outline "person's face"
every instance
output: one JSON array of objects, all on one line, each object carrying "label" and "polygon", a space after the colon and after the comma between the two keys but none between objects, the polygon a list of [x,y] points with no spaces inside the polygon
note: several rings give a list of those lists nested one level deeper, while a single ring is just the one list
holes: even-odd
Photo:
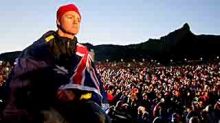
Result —
[{"label": "person's face", "polygon": [[68,33],[74,35],[76,35],[79,31],[81,19],[78,13],[77,13],[73,11],[69,11],[67,12],[62,16],[60,20],[58,20],[57,24],[64,30]]}]

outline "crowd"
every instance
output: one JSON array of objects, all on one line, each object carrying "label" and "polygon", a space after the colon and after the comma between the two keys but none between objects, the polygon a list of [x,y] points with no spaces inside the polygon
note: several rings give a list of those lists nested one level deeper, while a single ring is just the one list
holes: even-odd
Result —
[{"label": "crowd", "polygon": [[120,115],[133,121],[131,122],[142,123],[153,123],[151,122],[175,123],[220,123],[220,63],[215,61],[207,63],[164,66],[157,63],[149,61],[141,62],[122,62],[113,62],[97,63],[98,72],[101,76],[108,94],[108,99],[111,105],[111,109],[115,115]]},{"label": "crowd", "polygon": [[10,73],[11,69],[12,69],[12,65],[8,62],[0,61],[0,87],[4,85],[9,73]]},{"label": "crowd", "polygon": [[4,90],[3,86],[7,85],[6,84],[6,81],[8,77],[8,76],[11,71],[13,67],[14,66],[9,63],[10,62],[0,61],[0,62],[0,123],[1,121],[1,112],[3,108],[4,102],[2,101],[4,101],[3,97],[5,96],[4,94]]},{"label": "crowd", "polygon": [[[220,62],[213,62],[198,64],[170,65],[166,66],[150,61],[145,61],[139,62],[135,61],[129,62],[107,62],[97,62],[96,65],[97,70],[101,78],[104,83],[104,87],[107,92],[108,100],[110,104],[109,114],[112,118],[116,116],[122,116],[117,119],[123,118],[135,123],[154,123],[158,122],[169,123],[220,123]],[[4,84],[7,77],[13,66],[5,62],[1,62],[0,67],[0,87]]]}]

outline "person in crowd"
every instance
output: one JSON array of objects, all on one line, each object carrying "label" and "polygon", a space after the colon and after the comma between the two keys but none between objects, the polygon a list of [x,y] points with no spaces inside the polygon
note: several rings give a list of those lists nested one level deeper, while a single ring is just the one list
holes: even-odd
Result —
[{"label": "person in crowd", "polygon": [[[7,81],[8,94],[7,94],[6,105],[3,112],[3,120],[7,123],[38,123],[46,121],[49,122],[54,122],[54,119],[58,123],[71,123],[86,122],[88,121],[96,123],[102,123],[110,121],[108,117],[100,107],[108,105],[106,98],[106,93],[98,75],[94,64],[94,60],[90,53],[90,50],[85,46],[79,43],[78,42],[76,36],[78,33],[80,28],[80,24],[82,20],[82,16],[77,6],[73,4],[66,4],[59,7],[57,11],[56,17],[57,31],[47,31],[42,37],[26,48],[22,52],[16,60],[16,64]],[[80,119],[81,117],[85,117],[85,119]]]}]

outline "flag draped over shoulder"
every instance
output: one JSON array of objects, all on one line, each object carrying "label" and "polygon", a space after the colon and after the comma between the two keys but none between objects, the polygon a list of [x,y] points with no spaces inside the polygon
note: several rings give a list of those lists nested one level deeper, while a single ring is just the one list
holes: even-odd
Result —
[{"label": "flag draped over shoulder", "polygon": [[103,98],[102,94],[100,92],[100,85],[101,81],[100,80],[97,76],[97,71],[96,73],[95,67],[94,65],[92,56],[90,55],[88,50],[87,47],[84,46],[78,43],[76,49],[76,55],[80,57],[81,57],[79,61],[79,62],[74,69],[73,75],[71,76],[70,81],[69,83],[61,86],[60,89],[76,89],[86,91],[90,91],[95,93],[99,95],[97,96],[100,96],[100,98]]}]

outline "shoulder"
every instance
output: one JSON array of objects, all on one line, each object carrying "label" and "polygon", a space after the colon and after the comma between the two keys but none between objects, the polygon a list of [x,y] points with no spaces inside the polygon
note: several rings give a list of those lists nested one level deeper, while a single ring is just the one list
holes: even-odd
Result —
[{"label": "shoulder", "polygon": [[55,36],[56,32],[54,31],[49,31],[45,33],[36,41],[32,43],[34,44],[32,44],[23,50],[22,55],[21,53],[20,57],[26,57],[30,56],[33,57],[37,57],[35,58],[40,57],[46,55],[48,55],[49,52],[48,49],[49,42],[53,42],[54,39],[55,41]]},{"label": "shoulder", "polygon": [[43,36],[38,40],[45,43],[48,43],[54,40],[56,36],[56,32],[54,31],[49,31],[43,34]]},{"label": "shoulder", "polygon": [[49,42],[50,42],[55,39],[56,33],[55,31],[49,31],[45,33],[44,33],[38,40],[34,41],[32,45],[30,46],[36,46],[34,47],[38,46],[43,45]]},{"label": "shoulder", "polygon": [[30,46],[39,46],[44,45],[54,40],[56,36],[56,32],[54,31],[49,31],[45,33],[38,39],[39,40],[34,41],[32,45]]}]

